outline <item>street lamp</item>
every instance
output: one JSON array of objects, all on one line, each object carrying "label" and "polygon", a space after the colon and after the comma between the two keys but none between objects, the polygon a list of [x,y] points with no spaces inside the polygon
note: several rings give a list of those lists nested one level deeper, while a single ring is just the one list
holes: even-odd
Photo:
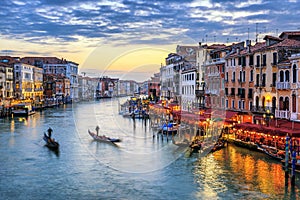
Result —
[{"label": "street lamp", "polygon": [[265,118],[266,124],[268,127],[270,124],[270,122],[273,118],[274,117],[272,113],[270,115],[270,111],[268,108],[267,113],[264,113],[263,116],[264,120]]}]

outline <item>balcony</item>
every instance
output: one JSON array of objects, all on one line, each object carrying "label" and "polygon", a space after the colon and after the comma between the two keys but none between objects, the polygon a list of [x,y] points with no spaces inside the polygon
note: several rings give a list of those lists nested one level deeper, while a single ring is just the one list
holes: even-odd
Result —
[{"label": "balcony", "polygon": [[290,119],[291,112],[287,110],[283,111],[285,110],[275,110],[275,117],[277,118]]},{"label": "balcony", "polygon": [[277,82],[276,87],[277,85],[277,89],[284,90],[290,89],[291,88],[291,84],[288,82]]},{"label": "balcony", "polygon": [[261,106],[253,106],[251,110],[252,112],[256,112],[265,113],[274,114],[275,107],[263,106],[265,107]]},{"label": "balcony", "polygon": [[205,65],[207,65],[220,64],[225,63],[225,59],[223,58],[215,58],[217,59],[212,59],[208,61],[205,62]]},{"label": "balcony", "polygon": [[271,63],[272,67],[277,67],[277,62],[273,62]]},{"label": "balcony", "polygon": [[200,97],[205,95],[205,94],[204,90],[195,90],[195,93],[196,97]]},{"label": "balcony", "polygon": [[219,77],[220,75],[220,73],[219,72],[216,72],[212,73],[208,73],[208,76],[211,77]]}]

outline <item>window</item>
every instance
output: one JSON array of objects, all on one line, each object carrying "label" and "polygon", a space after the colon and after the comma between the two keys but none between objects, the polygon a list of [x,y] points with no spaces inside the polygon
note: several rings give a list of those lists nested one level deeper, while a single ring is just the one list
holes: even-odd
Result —
[{"label": "window", "polygon": [[279,100],[279,110],[283,110],[284,108],[284,104],[283,97],[280,97]]},{"label": "window", "polygon": [[226,108],[228,108],[228,100],[226,98],[225,102],[226,106],[225,104]]},{"label": "window", "polygon": [[239,81],[242,82],[242,71],[240,71],[239,74]]},{"label": "window", "polygon": [[244,55],[242,58],[242,65],[243,67],[246,66],[246,57]]},{"label": "window", "polygon": [[277,73],[273,73],[272,80],[272,86],[275,87],[276,85],[276,83]]},{"label": "window", "polygon": [[279,75],[281,76],[279,78],[280,82],[284,82],[284,72],[282,71],[281,70]]},{"label": "window", "polygon": [[232,103],[231,108],[233,108],[234,110],[235,106],[235,100],[232,100]]},{"label": "window", "polygon": [[261,56],[257,55],[256,60],[256,67],[260,67],[260,57]]},{"label": "window", "polygon": [[251,70],[250,73],[250,82],[253,82],[253,70]]},{"label": "window", "polygon": [[238,108],[241,109],[242,105],[240,99],[238,102]]},{"label": "window", "polygon": [[296,83],[297,81],[297,69],[295,64],[294,64],[292,69],[293,77],[293,83]]},{"label": "window", "polygon": [[289,82],[290,77],[290,73],[287,69],[285,72],[285,82]]},{"label": "window", "polygon": [[249,103],[249,109],[252,110],[253,106],[253,104],[251,100]]},{"label": "window", "polygon": [[235,95],[235,88],[231,88],[231,95]]},{"label": "window", "polygon": [[266,85],[266,74],[264,74],[266,73],[262,74],[262,87],[265,87]]},{"label": "window", "polygon": [[235,72],[233,72],[232,75],[232,82],[235,82]]},{"label": "window", "polygon": [[264,54],[263,57],[262,66],[266,66],[266,54]]},{"label": "window", "polygon": [[259,84],[260,80],[259,82],[260,76],[258,73],[256,76],[256,87],[259,87]]},{"label": "window", "polygon": [[248,90],[248,98],[253,98],[253,90],[254,89],[250,88]]},{"label": "window", "polygon": [[246,78],[246,73],[247,72],[243,71],[243,75],[242,82],[245,82]]},{"label": "window", "polygon": [[290,98],[286,97],[284,103],[284,110],[288,110],[289,112],[289,99]]},{"label": "window", "polygon": [[225,95],[228,95],[228,88],[225,88]]},{"label": "window", "polygon": [[276,65],[277,63],[277,53],[275,51],[273,54],[273,65]]},{"label": "window", "polygon": [[252,66],[254,61],[254,59],[253,55],[250,55],[249,60],[249,65]]},{"label": "window", "polygon": [[294,112],[295,114],[296,110],[296,96],[294,93],[292,96],[292,112]]}]

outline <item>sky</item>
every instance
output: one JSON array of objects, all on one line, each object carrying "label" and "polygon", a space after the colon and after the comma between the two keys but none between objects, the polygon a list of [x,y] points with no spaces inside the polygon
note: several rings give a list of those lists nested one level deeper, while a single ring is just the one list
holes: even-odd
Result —
[{"label": "sky", "polygon": [[176,52],[176,45],[196,45],[200,42],[205,43],[231,43],[248,39],[255,41],[257,33],[259,41],[266,34],[275,36],[284,31],[300,31],[300,0],[248,0],[244,1],[234,0],[106,0],[102,1],[76,0],[1,0],[0,9],[0,55],[21,56],[54,56],[78,63],[80,68],[80,72],[90,76],[99,76],[106,75],[120,78],[141,81],[147,80],[154,73],[159,72],[160,65],[165,64],[165,59],[169,53]]}]

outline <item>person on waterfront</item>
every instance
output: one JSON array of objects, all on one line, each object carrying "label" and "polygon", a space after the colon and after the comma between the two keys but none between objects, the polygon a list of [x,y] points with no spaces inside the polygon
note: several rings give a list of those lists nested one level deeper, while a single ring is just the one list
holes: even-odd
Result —
[{"label": "person on waterfront", "polygon": [[50,126],[47,131],[48,131],[48,136],[50,140],[51,138],[51,136],[53,131]]},{"label": "person on waterfront", "polygon": [[98,125],[97,125],[95,129],[97,133],[97,137],[98,136],[100,128]]}]

